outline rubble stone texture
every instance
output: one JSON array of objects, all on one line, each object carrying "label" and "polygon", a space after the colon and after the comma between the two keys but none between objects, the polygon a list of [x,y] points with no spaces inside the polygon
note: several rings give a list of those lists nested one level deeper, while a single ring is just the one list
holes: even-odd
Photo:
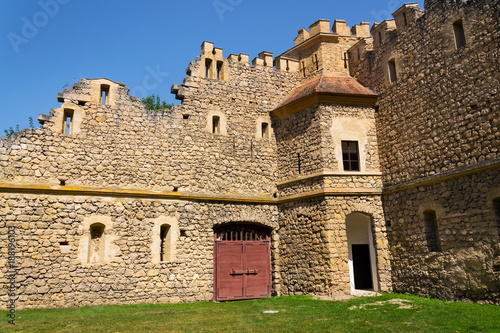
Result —
[{"label": "rubble stone texture", "polygon": [[[250,62],[247,54],[223,56],[223,50],[204,41],[200,56],[189,64],[183,84],[172,86],[172,91],[183,103],[170,110],[148,111],[124,84],[107,79],[84,79],[57,95],[61,107],[38,117],[44,128],[26,130],[0,140],[0,284],[8,287],[14,273],[18,308],[161,302],[183,302],[214,299],[214,228],[233,223],[251,223],[268,228],[271,238],[272,295],[312,294],[327,297],[359,293],[354,284],[352,245],[368,244],[374,290],[400,292],[448,299],[500,303],[500,165],[499,96],[500,2],[492,0],[426,0],[424,12],[415,4],[404,5],[393,14],[395,18],[371,26],[364,21],[350,29],[343,20],[319,20],[306,29],[300,29],[293,48],[274,58],[271,52],[263,52]],[[342,141],[357,142],[359,169],[345,171]],[[15,274],[10,265],[7,245],[15,242]],[[2,309],[9,303],[8,288],[0,288]],[[14,227],[15,237],[7,237]]]}]

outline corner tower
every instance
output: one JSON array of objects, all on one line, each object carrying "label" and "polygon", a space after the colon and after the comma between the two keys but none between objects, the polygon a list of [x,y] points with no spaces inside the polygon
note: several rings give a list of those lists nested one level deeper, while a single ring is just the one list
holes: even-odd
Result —
[{"label": "corner tower", "polygon": [[369,36],[368,23],[362,23],[350,29],[343,20],[336,20],[331,31],[329,20],[319,20],[309,26],[309,30],[301,29],[294,42],[295,46],[281,55],[280,61],[294,59],[298,64],[298,78],[302,81],[271,111],[276,139],[278,158],[278,196],[281,224],[279,265],[283,271],[281,294],[290,295],[305,293],[322,294],[359,294],[367,290],[391,291],[391,284],[388,248],[381,197],[382,191],[381,174],[379,166],[375,121],[375,105],[378,95],[350,76],[346,52],[352,45]]},{"label": "corner tower", "polygon": [[335,20],[331,28],[330,21],[321,19],[315,22],[309,26],[309,31],[303,28],[298,31],[298,35],[294,41],[294,47],[282,54],[279,58],[286,59],[292,59],[298,62],[298,73],[300,78],[307,80],[320,74],[329,73],[327,74],[344,75],[349,74],[348,63],[347,50],[359,40],[370,36],[369,26],[368,22],[362,22],[351,29],[346,25],[346,21],[342,20]]}]

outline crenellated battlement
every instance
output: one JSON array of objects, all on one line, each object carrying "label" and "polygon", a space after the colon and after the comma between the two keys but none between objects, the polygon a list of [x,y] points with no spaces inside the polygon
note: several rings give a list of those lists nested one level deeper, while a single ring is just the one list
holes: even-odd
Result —
[{"label": "crenellated battlement", "polygon": [[423,15],[424,11],[418,7],[418,3],[409,3],[405,4],[392,14],[394,18],[396,25],[397,29],[400,30],[413,23],[420,17]]},{"label": "crenellated battlement", "polygon": [[298,72],[299,77],[307,80],[322,74],[348,75],[348,65],[347,50],[361,39],[368,38],[370,35],[369,22],[363,22],[356,25],[351,28],[347,25],[345,20],[335,20],[332,25],[330,20],[320,19],[311,24],[308,29],[303,28],[298,31],[298,35],[294,40],[294,47],[280,55],[276,64],[280,69],[285,68],[291,69]]},{"label": "crenellated battlement", "polygon": [[241,53],[237,55],[235,54],[230,54],[228,58],[228,59],[236,62],[249,63],[249,55],[247,54],[243,54]]},{"label": "crenellated battlement", "polygon": [[380,23],[376,23],[372,26],[371,33],[372,37],[374,41],[374,46],[378,46],[383,44],[385,41],[389,39],[390,33],[396,31],[396,23],[394,19],[388,19]]},{"label": "crenellated battlement", "polygon": [[213,43],[205,41],[201,46],[200,62],[201,66],[199,66],[198,72],[196,76],[212,79],[227,80],[228,76],[228,66],[227,59],[223,57],[223,49],[215,47]]},{"label": "crenellated battlement", "polygon": [[298,72],[299,70],[299,61],[296,59],[281,55],[283,56],[280,56],[276,57],[274,63],[277,69],[284,72]]},{"label": "crenellated battlement", "polygon": [[[231,54],[225,59],[222,48],[215,47],[213,43],[206,41],[202,43],[200,55],[196,61],[196,65],[190,65],[187,71],[188,77],[185,81],[190,77],[196,77],[226,81],[230,78],[230,62],[234,62],[263,67],[273,68],[279,71],[290,73],[297,73],[301,78],[316,73],[327,67],[326,71],[330,73],[339,73],[346,74],[347,65],[347,59],[344,53],[348,47],[361,38],[370,37],[369,22],[363,22],[350,28],[344,20],[337,20],[331,25],[330,20],[320,19],[311,24],[308,30],[303,28],[298,31],[298,35],[295,39],[293,48],[274,58],[272,52],[265,51],[261,52],[251,62],[248,54]],[[336,59],[338,69],[334,69],[328,64],[330,60],[317,54],[304,57],[297,54],[297,50],[305,46],[309,49],[313,43],[338,43],[341,47],[341,56]],[[171,93],[177,94],[177,98],[182,100],[184,89],[181,85],[172,85]]]},{"label": "crenellated battlement", "polygon": [[[366,33],[365,37],[373,40],[373,47],[377,47],[383,44],[401,32],[407,27],[411,25],[424,14],[424,11],[418,7],[418,3],[407,3],[402,6],[392,14],[393,18],[385,20],[379,23],[377,22],[372,25],[368,32],[364,30],[360,34]],[[351,55],[353,51],[358,53],[357,47],[365,47],[366,42],[358,42],[348,51]],[[366,23],[366,27],[368,27],[368,23]],[[358,29],[357,26],[354,28]]]},{"label": "crenellated battlement", "polygon": [[200,55],[196,60],[190,63],[186,71],[187,76],[181,85],[177,84],[172,85],[171,92],[176,95],[176,99],[183,100],[189,89],[198,86],[197,78],[202,78],[214,80],[227,81],[230,79],[230,68],[236,63],[244,64],[250,66],[273,68],[279,71],[294,73],[292,72],[298,72],[299,65],[298,60],[290,57],[278,57],[275,59],[272,52],[265,51],[261,52],[250,62],[250,58],[248,54],[241,53],[239,54],[231,54],[225,59],[222,48],[215,47],[213,43],[206,41],[202,43]]},{"label": "crenellated battlement", "polygon": [[63,104],[57,109],[50,109],[50,115],[40,114],[38,118],[40,124],[47,128],[51,128],[54,132],[64,134],[77,134],[80,130],[80,125],[86,113],[95,113],[97,109],[102,108],[117,107],[117,103],[122,102],[138,101],[137,97],[128,96],[129,90],[122,82],[117,82],[104,78],[98,78],[96,79],[83,79],[75,83],[72,88],[67,88],[58,94],[57,101]]},{"label": "crenellated battlement", "polygon": [[352,26],[352,29],[347,25],[345,20],[335,20],[332,26],[330,28],[330,20],[320,19],[313,23],[309,26],[309,30],[302,28],[298,30],[298,34],[294,41],[294,45],[296,46],[310,39],[318,36],[322,34],[328,34],[346,37],[346,36],[353,37],[370,37],[369,22],[361,22],[360,24]]},{"label": "crenellated battlement", "polygon": [[265,51],[259,53],[258,57],[254,58],[252,62],[252,64],[258,66],[273,67],[273,53]]},{"label": "crenellated battlement", "polygon": [[[348,55],[350,71],[350,75],[355,76],[373,89],[379,90],[381,84],[387,85],[395,82],[402,77],[404,70],[402,54],[415,47],[413,41],[421,37],[411,38],[407,37],[408,33],[420,36],[424,33],[429,33],[429,28],[425,26],[425,22],[421,18],[427,13],[419,7],[417,3],[408,3],[403,5],[392,14],[393,18],[385,20],[379,23],[374,23],[370,30],[371,36],[358,41],[349,48]],[[383,63],[380,75],[371,74],[373,67]],[[448,26],[448,32],[444,31],[444,34],[454,33],[452,25],[454,18],[451,22],[447,22],[443,27]],[[454,49],[454,47],[445,44],[450,44],[449,40],[453,40],[453,36],[447,36],[448,42],[443,45],[449,49]],[[394,49],[395,45],[402,43],[403,50],[398,50]]]}]

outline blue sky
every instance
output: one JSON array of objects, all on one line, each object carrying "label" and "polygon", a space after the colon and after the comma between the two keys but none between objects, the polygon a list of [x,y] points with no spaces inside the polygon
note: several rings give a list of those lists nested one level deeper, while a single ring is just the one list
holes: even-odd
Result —
[{"label": "blue sky", "polygon": [[[199,55],[201,42],[208,40],[224,50],[224,55],[244,53],[249,54],[251,60],[262,51],[268,51],[278,55],[292,47],[298,30],[302,27],[306,28],[317,19],[345,19],[349,27],[362,21],[380,22],[409,0],[331,0],[327,1],[311,0],[306,1],[262,0],[192,0],[171,1],[143,0],[0,0],[0,97],[0,136],[4,134],[3,130],[18,125],[22,128],[28,127],[28,118],[32,116],[37,127],[38,113],[48,114],[51,108],[58,108],[57,93],[82,78],[96,78],[105,77],[124,84],[131,88],[131,94],[141,97],[156,93],[169,103],[178,103],[170,93],[170,86],[175,83],[182,83],[188,63]],[[423,1],[417,1],[422,9]]]}]

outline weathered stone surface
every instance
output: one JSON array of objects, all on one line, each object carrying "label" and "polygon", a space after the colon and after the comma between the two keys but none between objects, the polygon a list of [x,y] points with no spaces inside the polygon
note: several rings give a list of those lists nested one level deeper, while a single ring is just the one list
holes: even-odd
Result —
[{"label": "weathered stone surface", "polygon": [[[373,26],[370,38],[366,21],[354,27],[350,35],[344,20],[335,20],[332,31],[326,19],[300,30],[293,47],[274,60],[271,52],[263,52],[250,64],[248,54],[223,56],[223,50],[205,41],[199,57],[189,64],[184,82],[171,88],[182,103],[171,110],[148,111],[124,84],[105,79],[84,79],[57,95],[62,106],[39,118],[44,128],[26,130],[0,140],[0,285],[0,300],[4,308],[10,296],[7,288],[15,287],[18,307],[42,307],[151,302],[184,302],[214,298],[214,228],[229,223],[253,223],[270,229],[272,295],[314,294],[326,296],[360,293],[355,289],[352,245],[369,245],[371,272],[375,291],[396,291],[443,298],[499,303],[500,242],[499,103],[499,1],[490,0],[427,0],[425,12],[412,3],[400,7],[392,19]],[[342,141],[356,141],[359,167],[345,171]],[[339,88],[295,92],[310,80],[334,77]],[[465,45],[456,48],[454,25],[464,27]]]},{"label": "weathered stone surface", "polygon": [[[377,133],[384,186],[388,192],[383,196],[386,219],[393,225],[388,230],[392,259],[394,290],[449,299],[469,299],[499,302],[500,274],[494,263],[499,254],[498,247],[500,214],[494,210],[500,193],[499,162],[500,132],[497,119],[500,112],[499,85],[499,34],[498,1],[425,1],[425,13],[415,8],[401,8],[396,19],[397,27],[373,27],[374,38],[359,43],[349,51],[351,74],[379,93],[377,120]],[[438,233],[442,251],[436,252],[429,251],[426,242],[423,214],[425,210],[437,211]],[[465,35],[465,46],[457,47],[455,42],[454,25],[457,21],[462,23]],[[388,68],[389,59],[395,59],[397,82],[390,82]],[[404,11],[408,22],[404,24],[402,15]]]}]

